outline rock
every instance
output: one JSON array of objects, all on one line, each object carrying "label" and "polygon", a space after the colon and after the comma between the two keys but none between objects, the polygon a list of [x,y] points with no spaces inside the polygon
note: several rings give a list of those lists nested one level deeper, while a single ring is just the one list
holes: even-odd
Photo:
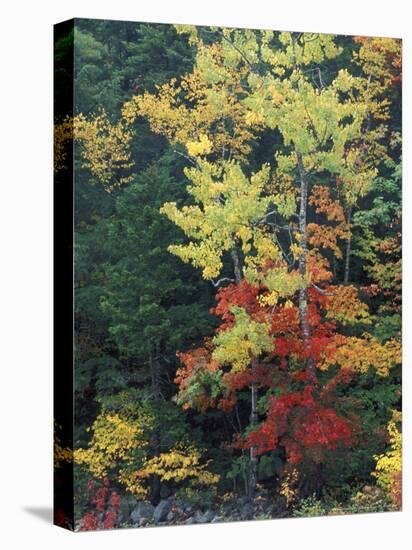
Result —
[{"label": "rock", "polygon": [[275,505],[269,502],[265,504],[264,511],[267,514],[271,515],[275,514],[276,509]]},{"label": "rock", "polygon": [[158,523],[162,521],[166,520],[167,516],[171,510],[172,506],[172,502],[169,500],[161,500],[154,510],[154,516],[153,516],[155,523]]},{"label": "rock", "polygon": [[127,522],[129,522],[131,513],[134,509],[138,503],[138,502],[135,497],[130,496],[126,495],[121,498],[120,508],[120,512],[121,520]]},{"label": "rock", "polygon": [[246,503],[241,509],[240,512],[240,516],[242,520],[244,520],[251,519],[254,513],[254,509],[252,505],[250,503]]},{"label": "rock", "polygon": [[191,525],[196,523],[194,516],[189,517],[187,520],[185,520],[184,524],[187,525]]},{"label": "rock", "polygon": [[211,510],[207,510],[203,515],[201,521],[201,523],[211,523],[215,516],[215,513]]},{"label": "rock", "polygon": [[167,515],[166,519],[168,520],[166,521],[172,521],[175,517],[175,513],[172,511],[170,511]]},{"label": "rock", "polygon": [[143,518],[140,518],[138,522],[138,526],[141,527],[142,527],[146,526],[148,522],[147,519]]},{"label": "rock", "polygon": [[196,523],[202,523],[203,515],[203,513],[199,510],[197,510],[194,515],[194,519]]},{"label": "rock", "polygon": [[246,496],[242,497],[239,497],[236,501],[237,506],[240,508],[250,503],[250,498]]},{"label": "rock", "polygon": [[133,523],[138,523],[142,519],[150,522],[153,518],[155,510],[154,506],[148,502],[139,502],[135,509],[131,512],[130,517]]},{"label": "rock", "polygon": [[216,515],[211,521],[211,523],[217,523],[225,520],[224,519],[222,516]]},{"label": "rock", "polygon": [[230,503],[225,503],[222,508],[222,510],[226,515],[230,515],[236,508],[237,507]]},{"label": "rock", "polygon": [[171,496],[171,492],[170,488],[165,485],[162,485],[160,491],[160,495],[161,499],[166,499]]}]

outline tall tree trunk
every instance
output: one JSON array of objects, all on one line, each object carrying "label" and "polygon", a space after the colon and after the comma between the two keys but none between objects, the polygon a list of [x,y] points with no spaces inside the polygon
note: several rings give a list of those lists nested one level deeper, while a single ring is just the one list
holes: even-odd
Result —
[{"label": "tall tree trunk", "polygon": [[348,227],[349,233],[346,243],[345,257],[344,278],[344,284],[348,284],[350,276],[350,266],[351,244],[351,236],[352,238],[351,232],[352,210],[352,206],[349,206],[347,213],[347,220],[346,222]]},{"label": "tall tree trunk", "polygon": [[[251,447],[249,451],[249,458],[248,477],[246,485],[246,494],[252,499],[256,489],[257,473],[257,467],[258,461],[255,447]],[[256,408],[257,400],[257,390],[256,386],[253,382],[250,387],[251,397],[250,427],[257,424],[257,412]],[[238,252],[236,248],[233,248],[230,253],[233,262],[233,266],[236,284],[239,284],[242,280],[242,272]],[[255,367],[255,362],[252,360],[251,368]]]},{"label": "tall tree trunk", "polygon": [[[300,179],[300,198],[299,221],[300,242],[299,243],[300,248],[299,265],[299,272],[302,277],[306,277],[307,271],[307,211],[308,189],[308,178],[305,170],[301,153],[296,152],[297,162]],[[303,339],[305,348],[309,348],[310,330],[308,314],[307,293],[307,287],[299,289],[299,316]],[[308,364],[310,368],[314,367],[309,359]]]},{"label": "tall tree trunk", "polygon": [[236,248],[233,248],[230,252],[233,263],[233,266],[236,284],[240,283],[242,279],[242,274],[238,252]]}]

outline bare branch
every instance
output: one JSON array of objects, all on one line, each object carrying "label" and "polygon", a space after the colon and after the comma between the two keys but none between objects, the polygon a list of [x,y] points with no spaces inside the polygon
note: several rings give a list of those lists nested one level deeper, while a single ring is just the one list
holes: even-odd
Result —
[{"label": "bare branch", "polygon": [[322,289],[316,285],[316,284],[312,282],[311,285],[314,288],[320,293],[323,295],[328,296],[332,296],[337,294],[334,292],[327,292],[326,290]]},{"label": "bare branch", "polygon": [[198,166],[198,164],[194,158],[187,155],[178,151],[179,150],[173,150],[174,153],[184,158],[189,161],[189,162],[195,166]]},{"label": "bare branch", "polygon": [[235,279],[230,278],[226,277],[224,277],[216,281],[211,280],[211,282],[215,288],[219,287],[222,283],[227,281],[230,282],[235,282]]}]

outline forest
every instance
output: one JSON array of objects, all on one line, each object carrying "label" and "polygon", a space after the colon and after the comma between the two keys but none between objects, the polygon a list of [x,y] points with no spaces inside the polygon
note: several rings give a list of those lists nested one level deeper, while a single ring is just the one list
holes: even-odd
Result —
[{"label": "forest", "polygon": [[56,97],[71,85],[66,61],[74,56],[74,114],[55,118],[55,171],[57,177],[69,170],[70,148],[74,151],[75,354],[74,377],[75,421],[73,450],[55,438],[55,470],[74,463],[74,530],[87,530],[391,511],[401,510],[401,236],[402,130],[401,125],[402,55],[400,39],[77,19],[72,30],[55,43]]}]

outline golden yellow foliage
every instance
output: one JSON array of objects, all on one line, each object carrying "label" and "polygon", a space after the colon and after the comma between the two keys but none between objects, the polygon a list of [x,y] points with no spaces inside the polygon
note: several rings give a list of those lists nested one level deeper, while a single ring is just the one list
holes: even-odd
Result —
[{"label": "golden yellow foliage", "polygon": [[272,351],[274,348],[273,338],[270,337],[270,330],[271,326],[269,322],[262,322],[254,320],[247,314],[245,310],[239,307],[232,307],[231,310],[235,317],[235,322],[232,327],[220,332],[214,337],[213,342],[215,347],[211,357],[220,364],[226,364],[230,365],[233,372],[241,371],[247,368],[250,364],[252,358],[257,357],[262,353]]},{"label": "golden yellow foliage", "polygon": [[110,191],[115,187],[127,183],[131,177],[123,175],[123,171],[132,167],[130,148],[130,144],[132,137],[132,132],[128,130],[123,122],[112,123],[104,112],[92,117],[87,117],[82,114],[72,117],[68,117],[60,123],[55,126],[55,140],[54,151],[55,173],[63,168],[67,159],[67,148],[73,145],[79,147],[79,152],[84,167],[90,171],[92,175]]},{"label": "golden yellow foliage", "polygon": [[87,449],[80,448],[75,450],[74,455],[75,461],[79,464],[84,464],[93,475],[98,478],[106,477],[110,469],[121,463],[128,465],[132,464],[134,460],[134,451],[139,447],[144,446],[146,442],[143,437],[143,430],[139,423],[135,421],[128,421],[123,419],[117,414],[108,413],[104,411],[95,419],[92,428],[93,434],[91,442]]},{"label": "golden yellow foliage", "polygon": [[400,505],[401,501],[402,482],[402,434],[399,427],[402,417],[400,411],[393,411],[392,418],[387,427],[390,441],[390,449],[383,454],[375,456],[376,463],[376,467],[373,474],[377,479],[378,485],[388,492],[389,492],[394,502]]},{"label": "golden yellow foliage", "polygon": [[352,285],[343,285],[335,286],[331,285],[328,289],[328,294],[325,300],[326,317],[338,321],[344,325],[353,325],[358,323],[367,324],[371,324],[371,320],[368,308],[368,306],[359,299],[357,288]]},{"label": "golden yellow foliage", "polygon": [[322,353],[318,368],[322,370],[327,370],[330,366],[337,365],[343,369],[348,369],[358,373],[366,373],[370,368],[374,369],[379,376],[388,376],[391,369],[397,365],[401,364],[401,346],[399,341],[391,339],[382,344],[370,334],[366,333],[361,338],[355,337],[346,337],[338,335],[326,346]]},{"label": "golden yellow foliage", "polygon": [[147,92],[140,96],[135,96],[124,105],[122,113],[125,120],[132,124],[138,116],[146,116],[153,132],[166,136],[171,143],[183,145],[191,156],[214,154],[223,160],[244,158],[250,151],[249,143],[259,129],[259,124],[255,119],[251,120],[249,109],[239,100],[245,93],[244,85],[247,75],[247,68],[228,63],[228,50],[221,43],[204,44],[190,28],[189,32],[197,46],[196,64],[192,73],[185,75],[178,80],[174,78],[167,83],[157,87],[156,93],[152,94]]},{"label": "golden yellow foliage", "polygon": [[148,495],[148,481],[151,475],[157,475],[164,481],[182,482],[188,480],[192,483],[204,485],[217,483],[220,477],[207,470],[208,462],[202,463],[201,452],[191,445],[176,447],[153,458],[147,458],[149,443],[142,426],[150,425],[150,420],[143,415],[135,420],[123,418],[117,414],[102,411],[93,424],[93,435],[88,449],[75,449],[74,458],[76,463],[85,466],[94,477],[101,479],[109,475],[116,475],[127,490],[138,498],[142,498]]},{"label": "golden yellow foliage", "polygon": [[62,467],[65,463],[69,463],[73,462],[73,450],[68,447],[63,447],[59,438],[55,436],[54,439],[54,468],[57,469]]},{"label": "golden yellow foliage", "polygon": [[143,468],[145,475],[158,475],[162,481],[170,481],[181,482],[190,479],[197,484],[204,485],[209,485],[217,483],[220,479],[220,475],[214,474],[207,470],[210,461],[202,464],[201,455],[200,451],[194,447],[190,446],[186,447],[181,446],[171,449],[169,452],[163,453],[146,461]]},{"label": "golden yellow foliage", "polygon": [[204,279],[211,279],[218,276],[222,268],[222,255],[238,245],[246,255],[252,250],[255,256],[249,255],[249,262],[259,263],[268,258],[275,260],[279,258],[279,250],[272,237],[256,223],[264,217],[271,199],[270,195],[266,197],[264,191],[269,178],[269,167],[265,165],[248,179],[237,162],[228,161],[221,165],[213,164],[203,159],[199,159],[197,168],[186,168],[185,173],[191,182],[188,190],[196,204],[178,208],[175,203],[166,203],[160,211],[178,225],[191,240],[187,245],[171,245],[168,250],[177,255],[185,262],[190,262],[196,267],[201,267]]}]

